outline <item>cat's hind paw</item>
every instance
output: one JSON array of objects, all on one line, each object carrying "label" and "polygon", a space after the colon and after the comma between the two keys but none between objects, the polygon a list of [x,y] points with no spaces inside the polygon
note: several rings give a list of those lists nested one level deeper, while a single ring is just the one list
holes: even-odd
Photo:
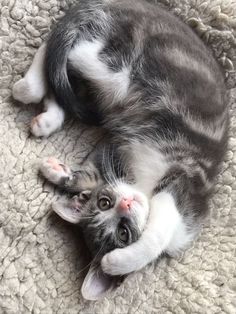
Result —
[{"label": "cat's hind paw", "polygon": [[60,161],[53,157],[49,157],[42,160],[41,165],[40,163],[39,169],[43,176],[51,182],[57,185],[64,183],[64,181],[71,178],[71,172],[68,166],[64,165]]},{"label": "cat's hind paw", "polygon": [[61,127],[61,123],[59,120],[55,119],[52,119],[55,117],[49,112],[44,112],[33,118],[30,125],[30,130],[32,134],[36,137],[47,137],[57,130]]},{"label": "cat's hind paw", "polygon": [[14,84],[12,91],[13,98],[25,104],[34,103],[39,103],[42,99],[44,95],[44,88],[42,92],[41,91],[42,87],[38,89],[38,84],[35,84],[28,79],[26,78],[22,78]]}]

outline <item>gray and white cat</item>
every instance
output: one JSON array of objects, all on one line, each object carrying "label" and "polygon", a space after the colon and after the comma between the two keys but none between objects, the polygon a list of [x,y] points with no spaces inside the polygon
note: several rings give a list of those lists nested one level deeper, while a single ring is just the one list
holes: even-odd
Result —
[{"label": "gray and white cat", "polygon": [[228,113],[226,92],[223,75],[211,53],[194,33],[182,22],[155,4],[140,0],[92,0],[82,1],[70,10],[53,29],[47,41],[39,49],[28,72],[13,88],[13,97],[24,103],[38,103],[43,99],[46,110],[32,121],[31,132],[36,136],[48,136],[62,126],[66,111],[86,123],[99,125],[107,131],[107,137],[102,146],[97,148],[94,158],[78,171],[74,172],[52,157],[42,162],[41,171],[48,180],[77,195],[70,200],[61,201],[53,205],[54,210],[64,219],[81,226],[94,261],[81,290],[85,298],[97,299],[114,284],[114,276],[127,274],[140,269],[160,256],[163,252],[173,255],[186,248],[198,233],[207,213],[208,201],[214,185],[214,181],[227,146]]}]

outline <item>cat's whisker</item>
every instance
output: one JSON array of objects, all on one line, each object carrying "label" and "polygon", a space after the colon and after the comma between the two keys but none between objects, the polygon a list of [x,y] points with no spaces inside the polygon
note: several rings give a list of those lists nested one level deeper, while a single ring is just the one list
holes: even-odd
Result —
[{"label": "cat's whisker", "polygon": [[92,261],[90,262],[77,273],[79,275],[85,270],[92,264]]},{"label": "cat's whisker", "polygon": [[107,170],[107,164],[105,158],[106,155],[105,150],[107,148],[103,148],[102,155],[102,167],[105,180],[109,183],[111,183],[110,181],[109,174]]},{"label": "cat's whisker", "polygon": [[112,160],[110,156],[110,151],[105,152],[106,148],[106,146],[103,150],[103,154],[102,163],[104,171],[104,176],[108,184],[113,185],[116,183],[116,179],[114,175],[114,172],[112,168]]},{"label": "cat's whisker", "polygon": [[105,243],[106,242],[104,242],[95,256],[87,265],[78,272],[78,276],[80,274],[86,269],[90,266],[91,266],[91,265],[96,259],[104,247]]},{"label": "cat's whisker", "polygon": [[[114,184],[116,184],[117,180],[116,173],[114,165],[114,149],[112,149],[111,156],[109,161],[110,169],[110,173],[112,177]],[[110,157],[110,154],[109,155]]]}]

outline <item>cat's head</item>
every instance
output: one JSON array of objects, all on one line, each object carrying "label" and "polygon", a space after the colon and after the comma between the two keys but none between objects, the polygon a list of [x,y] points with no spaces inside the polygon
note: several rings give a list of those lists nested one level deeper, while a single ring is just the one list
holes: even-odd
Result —
[{"label": "cat's head", "polygon": [[68,202],[58,202],[53,205],[54,211],[65,220],[80,225],[84,234],[85,240],[92,256],[93,260],[92,264],[83,284],[82,289],[83,296],[87,299],[97,299],[104,294],[107,290],[116,285],[118,278],[113,278],[103,273],[100,266],[100,261],[105,254],[117,248],[123,248],[138,240],[141,235],[146,223],[149,211],[148,201],[145,195],[138,191],[130,185],[122,183],[114,185],[102,185],[91,191],[84,191]]}]

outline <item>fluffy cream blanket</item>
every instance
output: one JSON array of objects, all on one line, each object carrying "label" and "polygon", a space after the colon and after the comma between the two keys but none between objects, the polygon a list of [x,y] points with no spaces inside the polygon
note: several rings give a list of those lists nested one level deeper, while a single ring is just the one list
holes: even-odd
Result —
[{"label": "fluffy cream blanket", "polygon": [[[28,125],[31,118],[40,110],[40,106],[24,106],[14,103],[11,97],[11,89],[14,82],[20,78],[28,67],[37,48],[48,33],[50,26],[72,2],[71,0],[0,0],[0,7],[0,87],[0,195],[1,199],[0,216],[0,313],[138,313],[236,313],[236,209],[236,92],[232,91],[230,103],[231,128],[229,138],[229,147],[211,204],[211,214],[201,235],[191,249],[178,259],[165,258],[130,276],[124,284],[101,301],[93,302],[85,302],[79,294],[83,276],[81,270],[84,266],[82,260],[83,253],[79,240],[70,227],[55,216],[51,215],[50,204],[58,193],[37,175],[37,161],[43,157],[53,155],[69,163],[82,162],[95,143],[93,131],[72,121],[68,121],[64,129],[47,139],[36,139],[28,134]],[[236,86],[234,67],[236,56],[236,0],[161,0],[166,5],[194,28],[213,50],[215,54],[227,71],[228,87]]]}]

